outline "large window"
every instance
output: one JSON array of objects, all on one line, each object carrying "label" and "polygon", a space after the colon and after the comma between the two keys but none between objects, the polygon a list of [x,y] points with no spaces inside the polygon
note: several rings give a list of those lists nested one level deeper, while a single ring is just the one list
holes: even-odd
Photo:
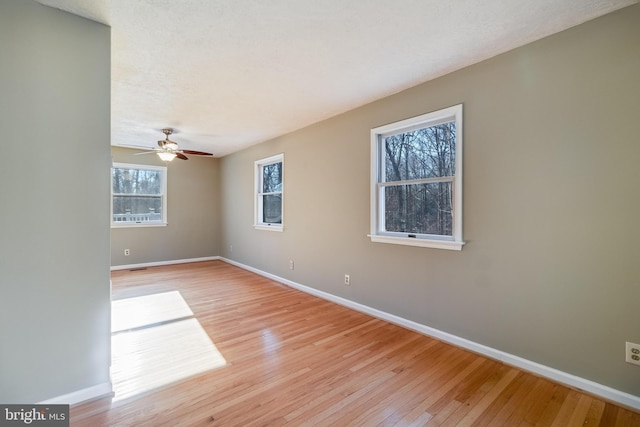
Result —
[{"label": "large window", "polygon": [[254,224],[255,228],[277,231],[283,231],[283,175],[284,153],[264,159],[255,162],[255,191],[256,195],[255,204],[255,220]]},{"label": "large window", "polygon": [[167,221],[166,179],[167,173],[166,167],[129,164],[114,163],[112,170],[112,209],[111,222],[112,226],[143,226],[166,225]]},{"label": "large window", "polygon": [[461,250],[463,244],[462,235],[462,104],[377,128],[371,130],[371,239],[375,242],[399,244],[457,250]]}]

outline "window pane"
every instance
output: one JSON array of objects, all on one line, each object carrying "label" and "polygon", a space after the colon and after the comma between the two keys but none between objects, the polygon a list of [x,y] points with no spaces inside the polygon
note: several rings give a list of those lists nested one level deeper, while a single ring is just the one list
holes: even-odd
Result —
[{"label": "window pane", "polygon": [[162,221],[162,196],[128,196],[113,196],[113,222],[121,222]]},{"label": "window pane", "polygon": [[280,194],[274,195],[263,195],[262,198],[263,203],[262,208],[263,208],[262,219],[262,223],[273,223],[278,224],[282,223],[282,198]]},{"label": "window pane", "polygon": [[451,176],[455,176],[455,152],[456,134],[455,121],[450,122],[389,136],[384,138],[385,162],[385,182]]},{"label": "window pane", "polygon": [[390,186],[384,188],[385,206],[385,231],[452,236],[452,182],[443,182],[441,183],[433,183]]},{"label": "window pane", "polygon": [[278,192],[282,191],[282,162],[278,162],[264,166],[262,170],[263,176],[262,183],[263,181],[263,187],[262,192],[265,193],[274,192]]},{"label": "window pane", "polygon": [[161,171],[155,170],[113,168],[113,193],[136,194],[161,194],[161,175]]}]

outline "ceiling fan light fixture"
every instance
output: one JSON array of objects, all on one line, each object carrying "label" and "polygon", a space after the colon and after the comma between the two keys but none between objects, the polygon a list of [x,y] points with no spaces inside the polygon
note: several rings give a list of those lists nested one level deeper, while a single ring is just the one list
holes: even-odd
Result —
[{"label": "ceiling fan light fixture", "polygon": [[166,151],[162,151],[157,153],[161,160],[165,161],[166,162],[172,161],[176,156],[176,153]]},{"label": "ceiling fan light fixture", "polygon": [[158,147],[151,149],[152,150],[138,153],[134,153],[134,155],[141,154],[157,154],[162,161],[166,162],[170,162],[176,157],[182,160],[188,160],[188,158],[185,154],[201,156],[214,156],[210,153],[192,150],[181,150],[176,142],[169,140],[169,136],[174,131],[170,128],[166,128],[162,130],[166,137],[164,140],[158,140],[157,143]]}]

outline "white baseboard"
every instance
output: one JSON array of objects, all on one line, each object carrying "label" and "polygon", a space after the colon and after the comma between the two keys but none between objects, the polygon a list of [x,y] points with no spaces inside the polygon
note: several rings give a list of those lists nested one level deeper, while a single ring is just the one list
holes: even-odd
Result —
[{"label": "white baseboard", "polygon": [[41,404],[67,404],[72,405],[113,395],[112,383],[107,382],[73,392],[46,400],[38,403]]},{"label": "white baseboard", "polygon": [[214,256],[208,257],[176,260],[163,261],[135,264],[111,266],[111,271],[120,270],[151,267],[186,263],[206,261],[217,260],[221,258],[218,256]]},{"label": "white baseboard", "polygon": [[223,257],[219,257],[220,260],[307,293],[355,310],[440,340],[466,349],[490,358],[549,379],[568,386],[579,389],[633,410],[640,411],[640,396],[636,396],[538,363],[451,334],[359,303],[291,281],[283,278]]}]

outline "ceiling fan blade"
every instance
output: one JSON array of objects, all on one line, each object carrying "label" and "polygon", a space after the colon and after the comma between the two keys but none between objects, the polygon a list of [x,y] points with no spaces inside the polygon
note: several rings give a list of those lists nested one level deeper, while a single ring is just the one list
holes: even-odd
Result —
[{"label": "ceiling fan blade", "polygon": [[132,155],[138,155],[151,154],[159,152],[157,151],[144,151],[146,152],[141,152],[135,153]]},{"label": "ceiling fan blade", "polygon": [[183,154],[179,152],[175,152],[176,156],[180,159],[184,160],[188,160],[188,158]]},{"label": "ceiling fan blade", "polygon": [[204,156],[211,156],[214,154],[205,152],[192,150],[184,150],[184,149],[180,151],[186,154],[188,154]]}]

